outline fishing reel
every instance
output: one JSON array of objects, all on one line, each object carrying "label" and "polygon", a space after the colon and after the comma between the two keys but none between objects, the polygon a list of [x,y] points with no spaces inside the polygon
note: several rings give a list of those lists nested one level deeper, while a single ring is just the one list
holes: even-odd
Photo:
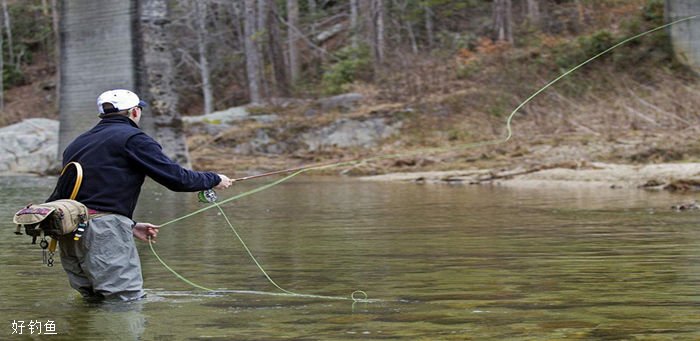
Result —
[{"label": "fishing reel", "polygon": [[207,189],[209,190],[200,191],[198,194],[198,201],[202,203],[213,203],[217,201],[218,197],[216,193],[213,189]]}]

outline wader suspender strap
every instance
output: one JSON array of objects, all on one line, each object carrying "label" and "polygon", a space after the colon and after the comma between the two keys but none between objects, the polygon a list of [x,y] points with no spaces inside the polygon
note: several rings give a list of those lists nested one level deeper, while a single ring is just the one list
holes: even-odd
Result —
[{"label": "wader suspender strap", "polygon": [[[71,194],[69,199],[74,200],[76,198],[82,183],[83,177],[83,171],[81,165],[77,162],[70,162],[62,169],[61,174],[62,176],[71,164],[76,168],[76,180]],[[52,237],[48,248],[51,253],[55,252],[57,245],[57,240]]]}]

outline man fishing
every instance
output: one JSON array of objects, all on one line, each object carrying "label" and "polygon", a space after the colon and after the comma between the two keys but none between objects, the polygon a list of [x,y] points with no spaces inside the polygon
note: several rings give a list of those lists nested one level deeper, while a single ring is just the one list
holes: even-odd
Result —
[{"label": "man fishing", "polygon": [[234,182],[225,175],[209,172],[200,172],[184,169],[165,155],[160,145],[152,138],[139,129],[139,123],[145,103],[134,93],[128,90],[118,89],[104,92],[97,99],[97,107],[101,120],[96,126],[76,138],[63,152],[63,165],[77,161],[83,168],[82,185],[75,199],[89,208],[91,218],[82,238],[76,241],[72,236],[59,237],[61,262],[72,287],[80,292],[83,297],[116,299],[126,301],[139,299],[145,296],[139,256],[134,241],[134,237],[145,241],[157,238],[158,226],[148,223],[135,223],[132,217],[146,175],[171,190],[181,192],[194,192],[213,188],[222,189],[228,188]]}]

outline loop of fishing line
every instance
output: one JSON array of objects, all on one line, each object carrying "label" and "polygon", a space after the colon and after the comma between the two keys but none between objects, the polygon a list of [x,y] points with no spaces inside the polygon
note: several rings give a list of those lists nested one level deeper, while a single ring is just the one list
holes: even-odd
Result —
[{"label": "loop of fishing line", "polygon": [[[188,279],[170,267],[159,255],[155,250],[150,236],[148,241],[150,250],[163,267],[165,268],[183,282],[198,289],[216,294],[217,293],[231,293],[276,296],[307,298],[313,298],[331,300],[340,300],[353,301],[353,303],[372,303],[381,302],[384,300],[374,299],[369,299],[367,295],[364,291],[359,290],[353,291],[349,297],[339,296],[333,296],[309,294],[297,293],[286,290],[280,287],[271,279],[257,262],[256,263],[271,283],[283,292],[273,292],[244,290],[214,289],[202,286]],[[364,297],[359,297],[360,295]]]},{"label": "loop of fishing line", "polygon": [[[253,254],[237,231],[228,217],[221,207],[219,203],[214,202],[212,206],[217,208],[224,218],[229,227],[254,263],[270,283],[283,293],[275,293],[255,291],[256,294],[311,298],[316,298],[334,300],[351,300],[355,303],[360,302],[364,303],[379,302],[379,300],[373,299],[368,299],[368,295],[363,290],[357,290],[351,293],[349,297],[319,295],[298,293],[287,290],[278,285],[268,274]],[[184,282],[196,288],[211,292],[222,292],[219,290],[208,288],[195,283],[186,278],[167,265],[157,253],[154,248],[150,236],[148,239],[150,249],[160,263],[178,278]]]},{"label": "loop of fishing line", "polygon": [[[597,54],[572,68],[546,84],[523,101],[506,118],[506,134],[505,138],[464,144],[450,147],[436,148],[427,148],[399,154],[383,155],[367,158],[345,161],[341,161],[334,163],[295,168],[288,170],[292,174],[245,192],[230,197],[218,203],[216,202],[203,208],[161,224],[162,227],[196,215],[212,208],[217,207],[236,236],[254,262],[270,283],[283,292],[276,293],[253,291],[228,291],[230,292],[301,297],[337,300],[352,300],[353,304],[359,302],[377,302],[381,300],[369,299],[365,291],[359,290],[353,291],[349,297],[327,296],[295,293],[284,289],[275,283],[255,258],[226,215],[220,205],[257,193],[275,186],[305,172],[352,165],[374,161],[404,157],[436,152],[452,151],[506,143],[513,137],[512,124],[513,117],[519,110],[553,85],[593,61],[623,45],[652,33],[680,23],[698,18],[700,15],[693,15],[673,21],[627,38]],[[156,252],[149,238],[149,245],[152,252],[162,265],[179,279],[193,287],[212,292],[225,292],[228,290],[216,290],[204,287],[189,280],[167,265]],[[241,181],[260,177],[265,175],[256,175],[237,179],[233,181]],[[269,175],[287,173],[287,171],[270,172]]]}]

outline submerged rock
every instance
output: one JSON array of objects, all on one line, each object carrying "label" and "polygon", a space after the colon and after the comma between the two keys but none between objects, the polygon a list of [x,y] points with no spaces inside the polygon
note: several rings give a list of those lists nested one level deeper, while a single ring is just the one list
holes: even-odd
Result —
[{"label": "submerged rock", "polygon": [[700,209],[700,207],[697,202],[698,201],[693,200],[693,201],[689,203],[684,203],[670,206],[672,210],[678,211],[695,210]]}]

